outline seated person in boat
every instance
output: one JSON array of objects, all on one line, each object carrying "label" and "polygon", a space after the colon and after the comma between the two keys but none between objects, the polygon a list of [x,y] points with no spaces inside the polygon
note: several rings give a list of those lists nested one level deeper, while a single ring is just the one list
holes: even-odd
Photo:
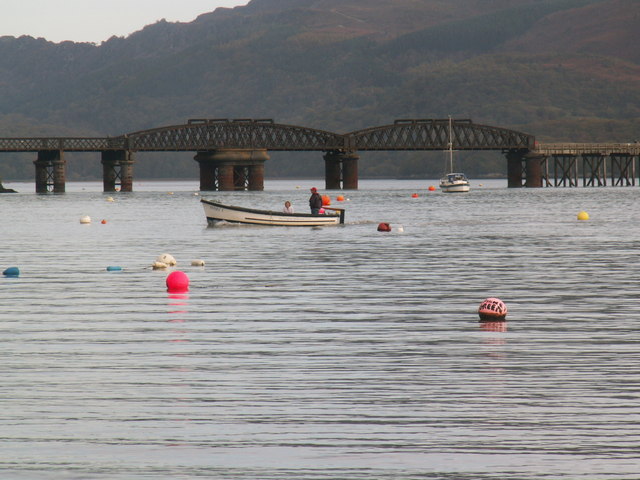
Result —
[{"label": "seated person in boat", "polygon": [[283,213],[291,213],[291,214],[295,213],[291,203],[290,201],[286,201],[283,208]]}]

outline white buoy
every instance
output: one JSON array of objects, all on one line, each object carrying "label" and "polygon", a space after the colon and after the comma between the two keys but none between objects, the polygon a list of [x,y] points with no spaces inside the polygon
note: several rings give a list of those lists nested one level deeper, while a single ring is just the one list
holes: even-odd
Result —
[{"label": "white buoy", "polygon": [[204,267],[205,265],[205,264],[204,260],[197,259],[199,260],[192,260],[191,265],[192,266]]},{"label": "white buoy", "polygon": [[83,224],[90,224],[91,222],[91,218],[89,216],[85,215],[80,218],[80,223]]},{"label": "white buoy", "polygon": [[113,197],[107,197],[106,201],[109,202],[114,202],[114,201]]},{"label": "white buoy", "polygon": [[165,263],[156,261],[152,265],[153,270],[160,270],[167,269],[169,266],[166,264]]},{"label": "white buoy", "polygon": [[175,266],[177,263],[174,257],[169,254],[164,253],[166,254],[162,254],[157,257],[156,262],[164,263],[165,264],[169,266]]}]

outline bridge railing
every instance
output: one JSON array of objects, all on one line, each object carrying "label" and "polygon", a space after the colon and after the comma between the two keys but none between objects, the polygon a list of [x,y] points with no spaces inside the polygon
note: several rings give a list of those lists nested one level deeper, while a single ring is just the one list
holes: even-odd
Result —
[{"label": "bridge railing", "polygon": [[571,155],[592,154],[597,155],[626,154],[635,156],[640,155],[640,143],[634,143],[540,143],[536,144],[534,152],[544,155]]},{"label": "bridge railing", "polygon": [[124,150],[128,148],[127,138],[123,136],[121,137],[46,137],[24,138],[0,138],[0,152],[34,152],[52,150],[57,150],[73,152],[97,152],[109,150]]}]

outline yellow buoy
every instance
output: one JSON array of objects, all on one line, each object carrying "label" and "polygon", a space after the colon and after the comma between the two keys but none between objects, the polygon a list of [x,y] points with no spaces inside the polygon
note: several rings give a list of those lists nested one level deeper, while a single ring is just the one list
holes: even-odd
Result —
[{"label": "yellow buoy", "polygon": [[577,218],[579,220],[589,220],[589,215],[587,212],[583,211],[582,211],[578,213]]}]

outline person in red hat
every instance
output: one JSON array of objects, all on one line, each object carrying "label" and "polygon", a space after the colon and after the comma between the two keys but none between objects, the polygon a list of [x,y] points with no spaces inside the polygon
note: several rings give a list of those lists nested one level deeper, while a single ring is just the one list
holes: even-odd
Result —
[{"label": "person in red hat", "polygon": [[310,209],[312,214],[317,215],[319,214],[319,211],[322,207],[322,198],[315,187],[311,187],[311,196],[309,200]]}]

